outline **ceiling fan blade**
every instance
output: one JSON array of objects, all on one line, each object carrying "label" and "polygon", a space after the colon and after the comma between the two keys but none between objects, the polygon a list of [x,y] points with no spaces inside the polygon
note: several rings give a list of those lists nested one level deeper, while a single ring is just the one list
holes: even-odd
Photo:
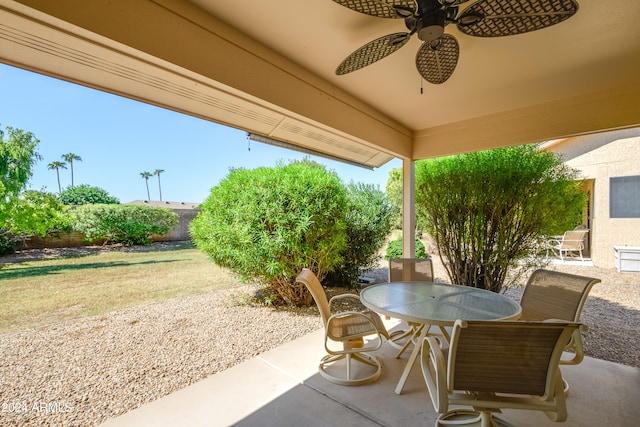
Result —
[{"label": "ceiling fan blade", "polygon": [[332,0],[335,2],[343,6],[355,11],[372,16],[383,18],[404,18],[407,14],[403,15],[396,13],[394,6],[398,7],[400,11],[415,10],[415,4],[414,0]]},{"label": "ceiling fan blade", "polygon": [[569,18],[577,12],[578,6],[576,0],[530,0],[526,1],[506,0],[484,0],[470,6],[463,11],[458,18],[458,29],[467,35],[482,37],[493,37],[513,35],[532,31],[552,26]]},{"label": "ceiling fan blade", "polygon": [[411,33],[393,33],[374,40],[366,44],[355,51],[345,58],[335,71],[337,75],[343,75],[355,71],[382,59],[404,46],[410,38]]},{"label": "ceiling fan blade", "polygon": [[440,38],[431,42],[426,42],[422,44],[416,55],[416,66],[420,74],[424,79],[433,84],[441,84],[448,80],[453,73],[457,64],[459,55],[459,46],[457,40],[451,35],[447,34],[443,34]]}]

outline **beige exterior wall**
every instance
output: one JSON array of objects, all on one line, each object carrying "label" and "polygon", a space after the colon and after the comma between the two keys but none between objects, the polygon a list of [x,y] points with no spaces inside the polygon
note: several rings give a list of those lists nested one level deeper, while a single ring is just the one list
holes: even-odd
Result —
[{"label": "beige exterior wall", "polygon": [[610,218],[609,205],[610,177],[633,176],[640,175],[640,128],[625,130],[565,139],[548,145],[546,149],[561,154],[568,165],[581,171],[582,177],[593,185],[588,223],[590,230],[590,254],[595,265],[607,268],[615,268],[615,257],[614,246],[640,246],[640,218]]}]

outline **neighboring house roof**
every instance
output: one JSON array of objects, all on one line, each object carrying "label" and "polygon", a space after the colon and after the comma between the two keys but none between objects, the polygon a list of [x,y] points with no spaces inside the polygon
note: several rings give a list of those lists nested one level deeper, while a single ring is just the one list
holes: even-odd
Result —
[{"label": "neighboring house roof", "polygon": [[140,205],[144,205],[158,207],[165,207],[173,209],[198,209],[200,203],[188,202],[181,202],[163,201],[159,201],[135,200],[124,204]]}]

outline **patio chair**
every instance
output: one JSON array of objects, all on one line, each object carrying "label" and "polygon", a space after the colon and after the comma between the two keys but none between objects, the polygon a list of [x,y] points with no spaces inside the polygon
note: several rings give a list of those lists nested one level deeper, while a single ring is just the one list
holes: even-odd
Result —
[{"label": "patio chair", "polygon": [[[366,309],[362,311],[347,311],[332,313],[330,308],[334,302],[343,299],[349,298],[360,301],[359,296],[354,294],[345,294],[337,295],[328,300],[323,288],[315,274],[305,267],[296,278],[296,282],[304,284],[313,296],[320,312],[325,332],[324,337],[325,350],[329,353],[323,357],[319,365],[319,372],[322,377],[331,382],[341,385],[360,385],[369,383],[378,379],[381,373],[381,365],[375,356],[366,353],[378,350],[382,344],[382,337],[389,338],[388,333],[378,314]],[[346,361],[346,372],[341,371],[339,361]],[[359,364],[355,369],[359,375],[352,375],[354,361]],[[365,341],[365,337],[371,337],[376,339]]]},{"label": "patio chair", "polygon": [[[494,417],[494,413],[501,413],[500,408],[543,411],[552,421],[561,422],[567,419],[566,401],[563,389],[563,379],[558,365],[565,343],[582,326],[578,323],[557,321],[539,322],[505,321],[465,321],[457,320],[454,325],[448,352],[440,347],[438,340],[433,337],[426,337],[422,344],[421,367],[434,408],[439,414],[435,427],[448,425],[511,426],[503,419]],[[451,405],[471,406],[474,410],[450,410]]]},{"label": "patio chair", "polygon": [[[538,269],[532,273],[526,284],[520,303],[522,310],[520,320],[527,321],[538,321],[550,319],[559,319],[567,321],[579,322],[584,305],[590,291],[595,284],[600,283],[601,279],[542,269]],[[581,331],[577,330],[566,343],[565,350],[574,354],[569,358],[560,359],[560,365],[577,365],[584,359],[584,351]],[[566,380],[564,386],[566,394],[570,390]]]},{"label": "patio chair", "polygon": [[[553,319],[558,319],[568,321],[579,322],[584,305],[590,291],[595,284],[600,283],[601,279],[542,269],[538,269],[532,273],[527,282],[520,303],[522,310],[520,320],[527,321],[533,321]],[[576,332],[566,346],[565,350],[574,352],[574,356],[569,360],[562,359],[560,364],[578,364],[583,360],[584,352],[581,334]]]},{"label": "patio chair", "polygon": [[[424,258],[389,258],[389,272],[388,276],[389,282],[418,281],[432,282],[434,280],[433,265],[432,260]],[[389,339],[389,344],[400,350],[395,357],[400,358],[409,347],[419,335],[424,325],[416,323],[410,322],[408,324],[409,328],[392,332]]]},{"label": "patio chair", "polygon": [[547,257],[550,249],[555,254],[557,254],[563,262],[566,255],[572,256],[579,256],[581,261],[584,261],[583,252],[585,248],[585,240],[589,230],[584,228],[566,231],[563,236],[553,237],[547,243]]}]

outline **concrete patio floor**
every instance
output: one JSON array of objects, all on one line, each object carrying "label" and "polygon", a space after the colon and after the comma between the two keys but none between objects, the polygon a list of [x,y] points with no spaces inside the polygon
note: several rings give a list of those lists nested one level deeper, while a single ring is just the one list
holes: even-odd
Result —
[{"label": "concrete patio floor", "polygon": [[[103,423],[102,427],[242,426],[302,426],[306,427],[333,426],[433,426],[436,418],[418,363],[414,367],[401,396],[393,391],[408,358],[394,359],[395,349],[385,344],[375,353],[383,363],[382,377],[373,384],[355,387],[346,387],[329,383],[317,374],[317,365],[323,354],[323,330],[318,330],[132,411]],[[501,417],[521,427],[536,427],[558,425],[573,427],[603,426],[610,427],[635,427],[640,425],[640,369],[586,357],[580,365],[562,367],[562,371],[571,388],[567,402],[568,420],[561,424],[552,422],[541,412],[505,410]],[[392,319],[389,327],[399,327]]]}]

